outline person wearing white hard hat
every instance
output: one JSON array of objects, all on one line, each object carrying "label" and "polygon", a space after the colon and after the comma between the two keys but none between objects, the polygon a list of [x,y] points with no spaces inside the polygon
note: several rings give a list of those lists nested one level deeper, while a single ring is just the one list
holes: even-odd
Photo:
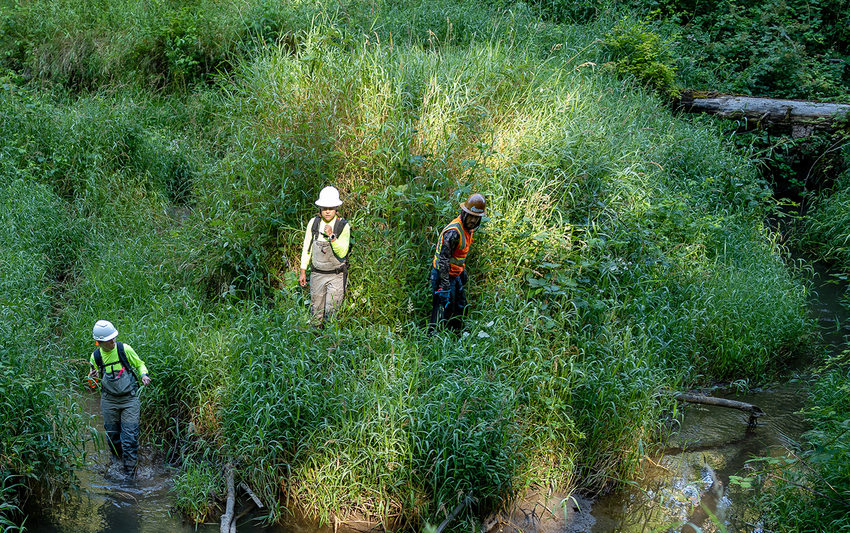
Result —
[{"label": "person wearing white hard hat", "polygon": [[90,378],[96,375],[100,375],[101,395],[101,407],[104,427],[107,437],[107,445],[115,458],[123,461],[125,475],[134,476],[136,471],[140,420],[140,402],[138,396],[139,381],[145,386],[151,382],[145,365],[130,345],[114,341],[119,332],[110,321],[98,320],[92,329],[96,347],[90,358],[91,369],[89,373]]},{"label": "person wearing white hard hat", "polygon": [[322,189],[315,203],[320,209],[318,215],[312,218],[306,227],[301,256],[299,282],[302,287],[307,285],[307,268],[311,268],[310,282],[311,304],[311,315],[315,324],[321,326],[341,304],[346,289],[348,270],[348,256],[350,248],[350,226],[344,218],[338,217],[337,209],[342,203],[337,188],[328,186]]}]

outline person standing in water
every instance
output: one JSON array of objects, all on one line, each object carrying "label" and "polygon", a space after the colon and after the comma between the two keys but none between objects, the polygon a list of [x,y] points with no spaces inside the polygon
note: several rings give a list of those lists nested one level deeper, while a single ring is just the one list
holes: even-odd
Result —
[{"label": "person standing in water", "polygon": [[135,475],[138,457],[138,443],[140,424],[140,401],[138,396],[139,382],[143,385],[148,385],[151,381],[145,364],[130,345],[114,341],[119,333],[110,321],[98,320],[93,328],[93,337],[97,346],[90,358],[91,369],[89,373],[90,378],[99,374],[101,386],[101,408],[108,447],[116,459],[123,461],[124,473],[131,477]]},{"label": "person standing in water", "polygon": [[315,204],[320,208],[319,214],[311,219],[306,228],[301,255],[299,282],[302,287],[307,285],[307,268],[311,266],[310,284],[312,321],[315,325],[322,327],[324,323],[342,303],[347,283],[348,269],[348,257],[350,245],[350,227],[347,221],[337,216],[337,209],[342,203],[338,191],[335,187],[329,186],[322,189]]}]

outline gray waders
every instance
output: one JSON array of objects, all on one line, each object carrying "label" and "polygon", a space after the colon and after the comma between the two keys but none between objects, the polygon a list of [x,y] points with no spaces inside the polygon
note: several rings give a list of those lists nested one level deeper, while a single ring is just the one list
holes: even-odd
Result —
[{"label": "gray waders", "polygon": [[95,360],[98,364],[101,374],[101,406],[104,428],[107,438],[107,444],[114,457],[123,461],[125,472],[131,473],[136,469],[138,454],[138,442],[140,430],[140,401],[137,394],[138,384],[124,353],[122,344],[118,342],[120,360],[110,364],[108,372],[103,364],[99,349],[95,350]]},{"label": "gray waders", "polygon": [[341,304],[345,293],[347,278],[347,263],[337,258],[332,249],[330,242],[315,239],[312,244],[312,270],[310,278],[311,306],[311,314],[315,323],[320,324],[324,319],[329,318]]}]

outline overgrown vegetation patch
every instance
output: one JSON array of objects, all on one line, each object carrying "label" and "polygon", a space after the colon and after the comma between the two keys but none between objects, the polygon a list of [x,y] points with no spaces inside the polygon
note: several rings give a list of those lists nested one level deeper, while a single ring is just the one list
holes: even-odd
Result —
[{"label": "overgrown vegetation patch", "polygon": [[[473,514],[483,515],[535,486],[596,489],[637,474],[642,453],[656,443],[672,401],[666,393],[708,379],[771,374],[807,343],[806,290],[763,218],[772,211],[768,186],[711,122],[675,118],[650,91],[597,66],[608,59],[598,37],[616,34],[614,17],[590,16],[586,27],[538,19],[528,6],[453,6],[446,18],[439,3],[284,7],[260,2],[237,8],[225,3],[162,4],[135,20],[118,17],[138,4],[86,2],[60,14],[43,2],[12,6],[2,47],[11,72],[3,76],[1,177],[14,185],[0,215],[18,221],[15,203],[25,187],[38,192],[23,215],[42,231],[4,236],[2,252],[13,275],[0,327],[11,332],[21,305],[37,325],[19,351],[16,375],[27,376],[34,361],[22,348],[34,344],[85,357],[91,350],[88,332],[96,319],[111,318],[148,364],[153,382],[142,398],[144,437],[183,469],[176,482],[179,508],[201,521],[216,511],[218,467],[229,461],[269,505],[271,520],[294,508],[320,519],[365,518],[396,528],[420,528],[471,495]],[[305,296],[296,286],[295,269],[304,222],[313,215],[315,194],[328,183],[341,189],[354,240],[348,297],[336,323],[322,333],[309,327]],[[464,334],[425,336],[426,276],[437,232],[472,190],[486,194],[490,213],[469,260],[472,311]],[[100,14],[63,44],[58,30],[100,7]],[[53,263],[67,281],[60,298],[51,301]],[[653,35],[638,34],[633,44],[659,46]]]}]

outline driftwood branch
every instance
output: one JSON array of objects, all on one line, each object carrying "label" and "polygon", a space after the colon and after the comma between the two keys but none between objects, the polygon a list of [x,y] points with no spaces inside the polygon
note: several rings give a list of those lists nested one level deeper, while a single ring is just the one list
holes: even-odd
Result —
[{"label": "driftwood branch", "polygon": [[454,519],[456,519],[460,512],[471,503],[472,503],[473,499],[471,495],[467,495],[453,510],[445,520],[439,525],[435,531],[435,533],[442,533]]},{"label": "driftwood branch", "polygon": [[749,425],[755,425],[756,419],[766,414],[761,408],[755,405],[738,401],[687,393],[676,393],[675,396],[676,399],[683,402],[715,406],[735,409],[750,413]]},{"label": "driftwood branch", "polygon": [[221,520],[220,533],[230,533],[235,530],[234,514],[235,502],[234,471],[231,464],[229,462],[225,467],[226,476],[227,496],[225,513],[222,515]]},{"label": "driftwood branch", "polygon": [[797,100],[787,100],[729,95],[703,92],[685,92],[678,104],[678,108],[691,112],[700,112],[714,114],[721,117],[735,120],[744,119],[758,127],[763,126],[782,127],[791,130],[795,137],[802,137],[812,134],[815,130],[824,131],[833,131],[839,127],[842,121],[850,117],[850,104],[829,103]]},{"label": "driftwood branch", "polygon": [[250,498],[251,498],[258,509],[262,509],[265,507],[256,495],[245,482],[240,482],[239,487],[248,494]]}]

